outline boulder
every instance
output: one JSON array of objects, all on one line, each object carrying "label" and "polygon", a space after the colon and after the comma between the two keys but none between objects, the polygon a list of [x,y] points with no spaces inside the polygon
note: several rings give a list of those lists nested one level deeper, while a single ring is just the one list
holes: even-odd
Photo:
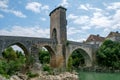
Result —
[{"label": "boulder", "polygon": [[16,75],[14,75],[10,77],[10,80],[23,80],[21,79]]}]

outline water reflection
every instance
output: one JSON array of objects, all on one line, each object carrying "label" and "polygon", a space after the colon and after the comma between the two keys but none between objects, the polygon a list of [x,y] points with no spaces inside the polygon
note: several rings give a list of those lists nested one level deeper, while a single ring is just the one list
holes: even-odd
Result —
[{"label": "water reflection", "polygon": [[120,80],[120,73],[103,73],[89,72],[79,72],[79,76],[80,80]]}]

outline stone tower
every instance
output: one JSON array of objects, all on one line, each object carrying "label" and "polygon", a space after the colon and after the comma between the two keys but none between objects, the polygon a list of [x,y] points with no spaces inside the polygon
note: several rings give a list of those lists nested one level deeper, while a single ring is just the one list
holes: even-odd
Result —
[{"label": "stone tower", "polygon": [[67,35],[67,31],[66,27],[67,23],[66,16],[66,8],[65,8],[61,6],[58,7],[51,12],[49,16],[50,16],[50,38],[55,40],[57,45],[56,46],[56,55],[57,53],[56,58],[56,66],[60,66],[58,67],[62,66],[65,66],[65,61],[66,51],[66,47]]},{"label": "stone tower", "polygon": [[66,16],[66,8],[65,8],[61,6],[58,7],[51,12],[49,16],[50,16],[50,37],[51,39],[55,39],[56,40],[58,44],[65,44],[67,39],[67,34],[66,27],[67,23]]}]

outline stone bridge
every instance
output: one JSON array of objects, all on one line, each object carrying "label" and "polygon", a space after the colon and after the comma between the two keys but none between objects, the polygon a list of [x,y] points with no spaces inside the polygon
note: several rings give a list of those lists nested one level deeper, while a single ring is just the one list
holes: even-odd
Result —
[{"label": "stone bridge", "polygon": [[66,55],[66,64],[68,60],[70,55],[74,52],[73,51],[80,49],[84,51],[85,51],[85,53],[81,53],[82,57],[83,56],[85,60],[85,65],[89,67],[89,66],[93,66],[95,63],[95,55],[96,57],[95,53],[98,48],[98,45],[85,44],[83,43],[78,42],[68,41],[68,46],[66,48],[66,52],[67,50]]},{"label": "stone bridge", "polygon": [[37,63],[38,59],[39,61],[38,56],[38,52],[41,47],[45,47],[49,52],[51,56],[50,61],[50,65],[53,67],[65,67],[67,65],[68,59],[71,54],[74,50],[81,49],[85,51],[86,53],[81,55],[85,56],[84,57],[86,66],[93,66],[95,62],[95,52],[97,48],[97,45],[90,45],[82,43],[70,41],[67,41],[67,31],[66,27],[67,23],[66,16],[66,9],[64,7],[60,6],[59,6],[51,12],[49,16],[50,16],[50,38],[41,38],[29,37],[13,36],[0,36],[0,56],[2,56],[2,52],[8,47],[14,45],[16,45],[23,49],[24,52],[26,56],[33,56]]}]

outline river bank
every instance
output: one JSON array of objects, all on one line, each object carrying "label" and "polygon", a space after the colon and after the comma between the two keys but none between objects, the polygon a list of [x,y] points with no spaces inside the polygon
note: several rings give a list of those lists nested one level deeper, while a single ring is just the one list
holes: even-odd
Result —
[{"label": "river bank", "polygon": [[35,75],[37,76],[31,77],[30,77],[27,75],[19,73],[16,75],[9,76],[11,77],[8,79],[0,75],[0,80],[79,80],[78,76],[76,72],[75,73],[65,72],[55,75],[51,75],[46,72],[44,72],[40,71],[40,72]]}]

